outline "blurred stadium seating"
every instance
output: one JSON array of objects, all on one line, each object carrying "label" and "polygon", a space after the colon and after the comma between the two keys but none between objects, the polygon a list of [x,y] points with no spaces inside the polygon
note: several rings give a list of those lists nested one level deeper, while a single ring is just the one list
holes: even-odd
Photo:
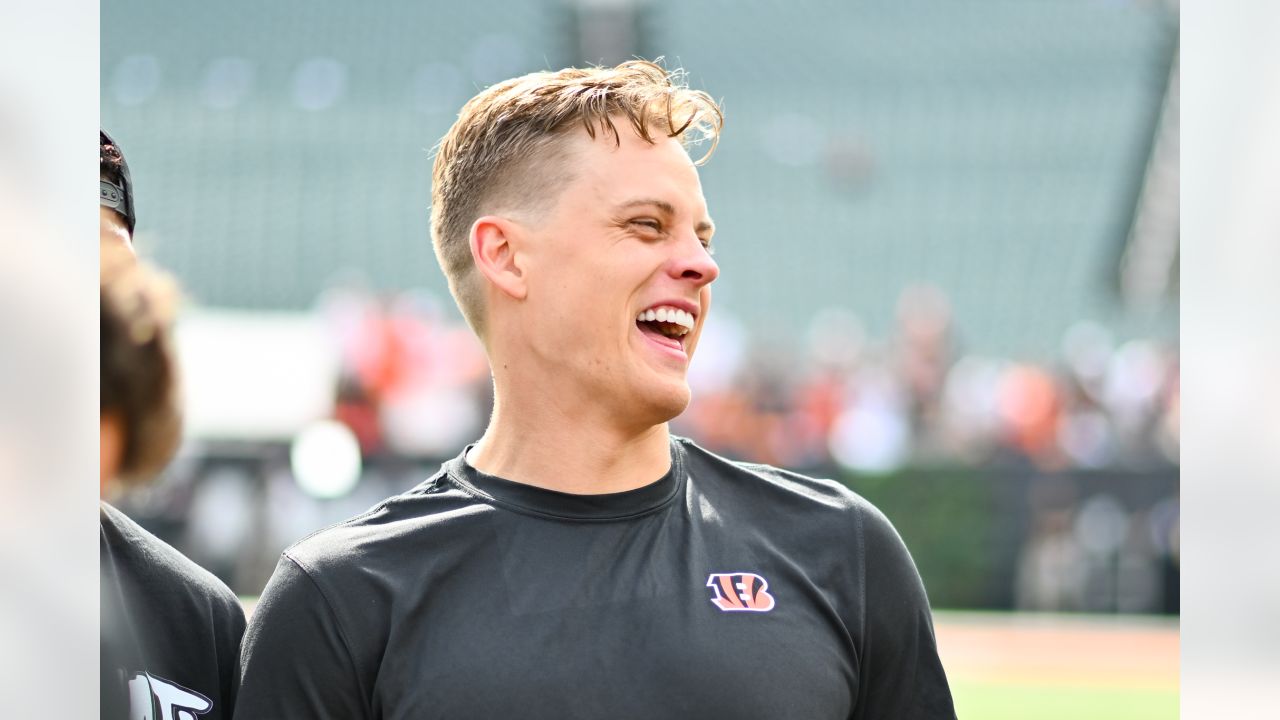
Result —
[{"label": "blurred stadium seating", "polygon": [[[728,126],[716,159],[703,172],[704,187],[718,224],[722,268],[718,305],[779,342],[796,341],[818,307],[853,308],[874,335],[889,330],[899,290],[908,283],[931,283],[948,293],[968,348],[984,353],[1047,360],[1067,327],[1081,318],[1099,321],[1126,337],[1175,333],[1173,299],[1157,312],[1128,313],[1113,293],[1115,259],[1126,236],[1177,40],[1176,16],[1152,2],[866,2],[862,3],[676,2],[640,2],[635,53],[689,67],[691,83],[725,100]],[[391,3],[324,10],[297,0],[198,7],[121,0],[102,13],[103,116],[138,165],[143,245],[181,276],[195,297],[213,306],[306,309],[333,278],[356,266],[379,288],[445,290],[428,243],[430,150],[462,103],[479,88],[512,74],[607,58],[575,56],[572,4],[545,2]]]}]

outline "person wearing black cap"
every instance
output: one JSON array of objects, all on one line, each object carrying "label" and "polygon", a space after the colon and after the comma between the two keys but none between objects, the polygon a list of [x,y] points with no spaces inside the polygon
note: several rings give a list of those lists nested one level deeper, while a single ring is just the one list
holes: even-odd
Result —
[{"label": "person wearing black cap", "polygon": [[135,208],[129,171],[123,155],[115,141],[104,131],[100,130],[100,241],[106,245],[121,246],[133,252],[132,237],[136,221]]},{"label": "person wearing black cap", "polygon": [[100,670],[100,717],[123,720],[231,719],[237,690],[235,667],[246,621],[237,597],[217,578],[150,533],[107,502],[124,487],[147,482],[164,467],[177,448],[181,435],[181,415],[176,364],[170,329],[173,288],[168,278],[135,259],[128,239],[133,223],[131,190],[121,154],[104,132],[102,136],[102,233],[100,285],[101,339],[100,413]]}]

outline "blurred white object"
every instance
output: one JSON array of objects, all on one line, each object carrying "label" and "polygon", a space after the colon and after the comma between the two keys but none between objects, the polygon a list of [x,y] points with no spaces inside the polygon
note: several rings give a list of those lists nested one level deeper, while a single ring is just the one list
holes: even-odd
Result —
[{"label": "blurred white object", "polygon": [[360,448],[353,432],[344,424],[331,420],[321,420],[310,425],[297,436],[291,448],[291,469],[298,484],[307,494],[320,499],[329,499],[341,497],[349,493],[358,483],[362,467]]},{"label": "blurred white object", "polygon": [[310,314],[199,310],[184,313],[177,323],[176,336],[186,406],[185,431],[190,438],[289,440],[313,421],[331,416],[338,369],[338,355],[320,318]]},{"label": "blurred white object", "polygon": [[0,572],[6,583],[0,595],[0,640],[6,651],[0,659],[0,707],[6,717],[34,717],[47,712],[51,700],[64,717],[96,717],[98,656],[95,636],[99,613],[96,496],[90,488],[96,480],[97,435],[93,434],[97,388],[98,290],[92,279],[98,264],[90,139],[98,128],[97,100],[99,93],[97,4],[56,1],[37,3],[4,3],[0,8],[0,226],[0,495]]},{"label": "blurred white object", "polygon": [[870,367],[851,403],[836,421],[829,438],[829,448],[832,455],[842,466],[865,473],[890,473],[900,468],[909,458],[912,442],[911,430],[902,401],[901,394],[891,375],[882,368]]},{"label": "blurred white object", "polygon": [[1277,648],[1280,578],[1273,561],[1280,549],[1274,514],[1280,503],[1276,408],[1280,406],[1280,335],[1275,332],[1275,308],[1280,306],[1276,269],[1280,264],[1280,212],[1276,200],[1280,195],[1280,99],[1276,68],[1280,66],[1280,4],[1265,0],[1225,3],[1200,1],[1183,4],[1186,55],[1181,68],[1181,87],[1189,102],[1181,104],[1183,267],[1190,269],[1181,279],[1185,346],[1182,389],[1191,409],[1181,420],[1180,436],[1184,475],[1179,526],[1188,542],[1179,544],[1181,570],[1182,718],[1256,717],[1273,714],[1280,703],[1280,653]]}]

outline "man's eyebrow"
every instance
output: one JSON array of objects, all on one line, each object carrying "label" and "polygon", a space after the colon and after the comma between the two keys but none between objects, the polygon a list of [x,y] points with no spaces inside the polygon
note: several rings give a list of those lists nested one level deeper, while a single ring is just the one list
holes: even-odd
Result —
[{"label": "man's eyebrow", "polygon": [[[651,198],[639,198],[627,201],[619,205],[619,210],[624,210],[639,206],[651,206],[655,207],[668,216],[673,216],[677,213],[675,207],[670,203],[661,199]],[[715,228],[712,220],[708,218],[699,222],[695,225],[695,232],[699,234],[706,233],[714,233]]]}]

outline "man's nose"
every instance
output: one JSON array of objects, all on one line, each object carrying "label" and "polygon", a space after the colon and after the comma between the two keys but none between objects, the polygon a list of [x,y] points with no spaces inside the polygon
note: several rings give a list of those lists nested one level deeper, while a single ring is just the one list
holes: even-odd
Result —
[{"label": "man's nose", "polygon": [[719,269],[709,250],[696,235],[690,234],[690,236],[681,240],[679,253],[674,260],[672,268],[672,275],[681,279],[693,280],[699,288],[714,281],[719,276]]}]

